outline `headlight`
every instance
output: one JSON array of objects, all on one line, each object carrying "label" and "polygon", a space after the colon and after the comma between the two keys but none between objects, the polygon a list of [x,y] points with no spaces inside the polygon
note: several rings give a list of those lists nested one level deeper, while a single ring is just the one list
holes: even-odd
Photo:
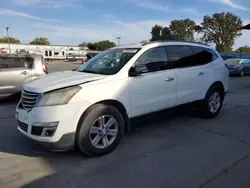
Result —
[{"label": "headlight", "polygon": [[72,86],[74,87],[70,87],[53,91],[49,92],[44,94],[40,100],[39,100],[37,105],[38,107],[47,106],[60,105],[67,104],[75,94],[81,90],[81,87],[79,86]]}]

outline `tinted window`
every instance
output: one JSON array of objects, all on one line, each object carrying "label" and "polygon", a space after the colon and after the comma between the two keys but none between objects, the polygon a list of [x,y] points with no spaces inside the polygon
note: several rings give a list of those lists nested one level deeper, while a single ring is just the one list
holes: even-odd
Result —
[{"label": "tinted window", "polygon": [[245,65],[249,65],[249,63],[250,65],[249,60],[243,60],[242,64],[243,63]]},{"label": "tinted window", "polygon": [[172,67],[171,64],[172,63],[168,61],[168,59],[166,51],[164,47],[158,47],[149,50],[142,54],[138,59],[136,63],[136,65],[146,65],[148,72],[152,72],[164,70],[173,68]]},{"label": "tinted window", "polygon": [[207,64],[213,61],[219,57],[217,55],[213,50],[200,47],[191,47],[191,48],[193,51],[195,55],[195,61],[198,65],[202,65]]},{"label": "tinted window", "polygon": [[52,56],[52,51],[49,51],[49,56]]},{"label": "tinted window", "polygon": [[[4,65],[5,65],[5,68],[24,68],[25,66],[25,62],[24,58],[8,57],[3,57],[5,58],[1,58],[1,64]],[[7,67],[6,66],[7,65]]]},{"label": "tinted window", "polygon": [[45,51],[45,56],[48,56],[48,51]]},{"label": "tinted window", "polygon": [[31,68],[33,64],[34,59],[32,58],[15,57],[4,57],[0,58],[0,68]]},{"label": "tinted window", "polygon": [[167,49],[170,56],[171,60],[172,61],[175,68],[181,68],[185,67],[196,66],[194,55],[190,47],[186,46],[168,46]]}]

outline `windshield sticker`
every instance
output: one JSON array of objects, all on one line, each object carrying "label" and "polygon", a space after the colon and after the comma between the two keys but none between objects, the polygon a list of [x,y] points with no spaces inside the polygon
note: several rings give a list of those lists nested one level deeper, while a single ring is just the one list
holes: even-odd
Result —
[{"label": "windshield sticker", "polygon": [[135,53],[139,50],[135,49],[137,50],[133,49],[125,49],[127,50],[123,50],[122,53]]}]

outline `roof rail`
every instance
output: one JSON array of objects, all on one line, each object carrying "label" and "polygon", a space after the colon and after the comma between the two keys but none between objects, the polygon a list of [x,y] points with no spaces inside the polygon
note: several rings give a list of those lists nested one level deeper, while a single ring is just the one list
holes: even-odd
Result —
[{"label": "roof rail", "polygon": [[199,44],[207,46],[209,46],[209,45],[199,42],[184,40],[159,40],[155,41],[152,41],[147,43],[143,43],[142,45],[153,44],[153,43],[162,42],[184,42],[188,43]]}]

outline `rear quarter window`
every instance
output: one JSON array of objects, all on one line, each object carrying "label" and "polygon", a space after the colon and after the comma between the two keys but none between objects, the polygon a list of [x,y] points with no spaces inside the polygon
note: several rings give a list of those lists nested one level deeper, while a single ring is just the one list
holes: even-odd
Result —
[{"label": "rear quarter window", "polygon": [[218,56],[215,52],[214,50],[207,48],[198,47],[192,46],[191,48],[195,55],[195,61],[200,65],[204,65],[212,62],[218,58]]}]

